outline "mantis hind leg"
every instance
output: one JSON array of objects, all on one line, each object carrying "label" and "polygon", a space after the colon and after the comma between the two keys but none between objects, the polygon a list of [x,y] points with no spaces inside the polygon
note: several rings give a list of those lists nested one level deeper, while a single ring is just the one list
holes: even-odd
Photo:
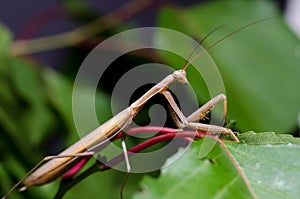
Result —
[{"label": "mantis hind leg", "polygon": [[131,170],[130,164],[129,162],[128,153],[125,140],[126,136],[126,134],[122,134],[122,140],[121,142],[124,154],[125,164],[126,162],[126,167],[127,171],[121,187],[120,192],[120,198],[123,199],[123,191],[127,182],[128,177]]}]

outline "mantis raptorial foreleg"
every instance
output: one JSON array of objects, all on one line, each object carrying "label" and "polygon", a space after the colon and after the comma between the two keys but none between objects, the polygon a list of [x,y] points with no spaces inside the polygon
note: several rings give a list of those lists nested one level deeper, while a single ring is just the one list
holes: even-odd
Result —
[{"label": "mantis raptorial foreleg", "polygon": [[210,100],[198,109],[193,113],[187,117],[187,119],[189,122],[193,122],[199,120],[205,119],[208,113],[213,109],[215,105],[222,101],[224,102],[224,109],[223,107],[224,113],[224,118],[226,118],[227,112],[227,100],[226,95],[222,94],[219,94]]},{"label": "mantis raptorial foreleg", "polygon": [[227,108],[227,102],[226,97],[224,94],[220,94],[213,98],[189,116],[186,118],[182,112],[180,110],[170,92],[166,90],[165,89],[162,93],[168,101],[171,107],[176,114],[178,116],[179,120],[175,122],[181,126],[178,127],[182,128],[186,127],[191,128],[193,129],[207,132],[230,134],[233,140],[239,142],[238,138],[237,138],[231,130],[220,126],[205,124],[194,122],[194,121],[202,119],[211,111],[216,104],[223,100],[224,102],[224,117],[226,116]]}]

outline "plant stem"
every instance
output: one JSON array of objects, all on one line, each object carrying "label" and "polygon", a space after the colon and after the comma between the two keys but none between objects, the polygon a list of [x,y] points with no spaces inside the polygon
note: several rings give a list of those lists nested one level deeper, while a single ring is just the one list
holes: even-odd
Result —
[{"label": "plant stem", "polygon": [[[193,141],[191,140],[202,138],[203,136],[207,136],[206,133],[201,132],[189,131],[178,131],[178,129],[175,129],[163,127],[149,126],[151,127],[142,127],[134,128],[130,129],[127,133],[129,135],[138,134],[136,133],[156,132],[160,134],[132,147],[128,151],[128,155],[131,156],[138,152],[148,148],[156,144],[176,138],[177,139],[182,139],[188,141]],[[78,183],[90,175],[98,171],[105,171],[110,169],[118,164],[125,159],[123,153],[103,164],[101,162],[97,161],[90,167],[76,177],[63,178],[60,185],[59,189],[56,194],[54,198],[59,199],[63,197],[66,192]],[[119,139],[121,135],[117,135],[114,139]]]}]

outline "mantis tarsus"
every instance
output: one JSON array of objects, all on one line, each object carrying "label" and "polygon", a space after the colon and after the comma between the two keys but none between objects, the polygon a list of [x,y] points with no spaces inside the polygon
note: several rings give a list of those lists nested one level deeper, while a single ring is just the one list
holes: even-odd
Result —
[{"label": "mantis tarsus", "polygon": [[[225,94],[220,94],[213,98],[189,116],[185,117],[175,102],[171,94],[168,90],[168,86],[174,82],[179,82],[184,84],[188,84],[188,81],[186,77],[186,69],[192,62],[203,54],[207,50],[211,48],[232,35],[247,27],[265,20],[267,19],[262,19],[243,26],[218,40],[199,53],[179,70],[174,71],[173,73],[167,76],[160,82],[155,85],[127,108],[119,113],[74,144],[56,156],[47,156],[30,171],[16,184],[11,189],[2,199],[6,198],[12,191],[22,183],[25,185],[20,190],[24,190],[29,187],[42,185],[52,181],[63,174],[79,160],[79,157],[88,156],[95,154],[100,145],[108,139],[112,138],[129,125],[146,102],[156,94],[162,94],[167,100],[172,110],[176,116],[174,119],[179,128],[190,128],[201,131],[229,134],[236,142],[240,141],[230,129],[219,126],[205,124],[194,122],[203,118],[212,110],[215,105],[221,101],[224,101],[224,113],[226,116],[227,106],[227,100]],[[126,146],[124,140],[122,140],[122,147],[124,151],[125,160],[128,173],[130,172],[130,166],[126,150]],[[48,161],[44,165],[44,161]]]}]

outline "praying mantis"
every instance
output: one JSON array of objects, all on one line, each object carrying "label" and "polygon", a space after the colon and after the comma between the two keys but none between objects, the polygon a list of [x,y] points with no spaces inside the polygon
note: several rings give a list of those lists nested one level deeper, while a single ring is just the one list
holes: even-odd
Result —
[{"label": "praying mantis", "polygon": [[[205,52],[227,38],[240,31],[254,24],[267,20],[268,19],[262,19],[243,26],[218,40],[199,53],[180,69],[167,76],[134,102],[128,107],[107,121],[78,141],[66,149],[62,152],[55,156],[47,156],[41,161],[18,182],[12,187],[2,199],[8,198],[6,197],[23,182],[24,186],[19,190],[24,190],[33,186],[39,186],[51,182],[63,174],[81,159],[79,157],[91,156],[98,152],[99,146],[101,145],[109,139],[111,139],[123,130],[127,128],[148,100],[149,101],[155,94],[160,94],[165,97],[176,117],[173,117],[174,121],[178,126],[178,128],[190,128],[199,131],[211,132],[221,134],[229,134],[234,141],[239,142],[239,141],[234,132],[230,129],[224,127],[196,122],[202,119],[213,109],[216,104],[223,101],[224,107],[224,116],[226,116],[227,110],[227,97],[223,94],[217,95],[193,113],[187,117],[182,113],[175,101],[168,88],[172,83],[177,82],[184,84],[188,84],[189,82],[186,76],[186,70],[188,66]],[[122,147],[124,151],[124,157],[126,164],[127,172],[130,173],[130,165],[125,142],[122,138]]]}]

